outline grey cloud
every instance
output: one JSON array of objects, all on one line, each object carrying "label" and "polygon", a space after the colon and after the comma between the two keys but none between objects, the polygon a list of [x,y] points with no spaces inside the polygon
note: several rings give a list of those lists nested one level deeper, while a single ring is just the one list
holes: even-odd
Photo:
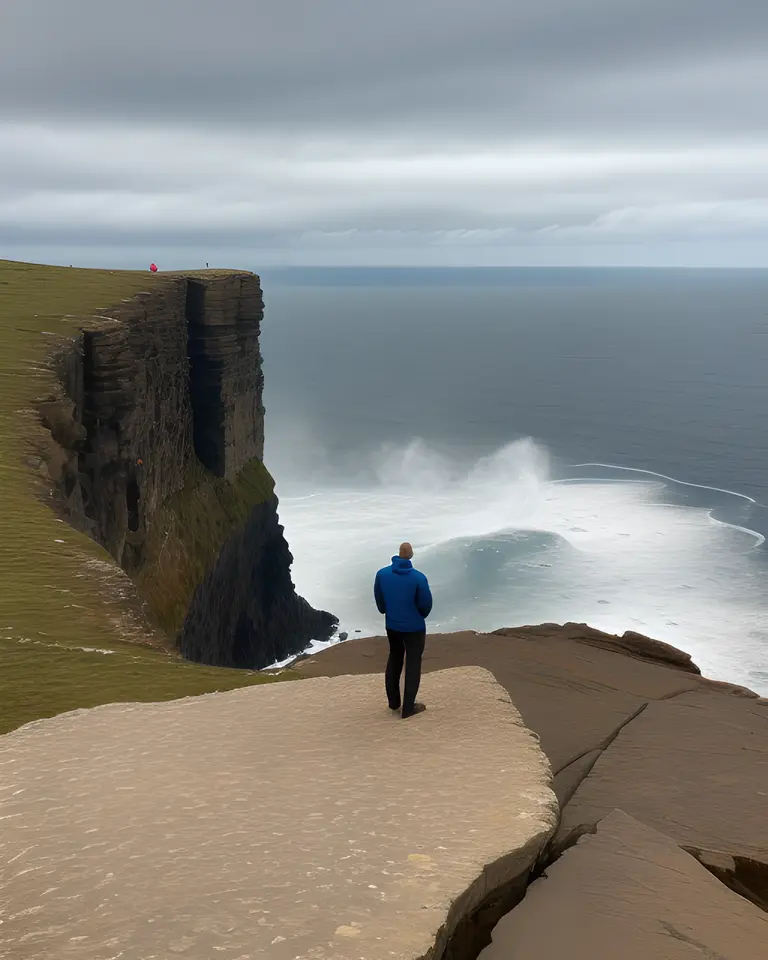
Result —
[{"label": "grey cloud", "polygon": [[632,243],[653,261],[653,250],[674,242],[699,244],[691,257],[728,257],[743,241],[764,252],[768,217],[768,115],[763,102],[768,83],[768,2],[762,0],[402,0],[374,4],[360,0],[66,0],[0,0],[0,257],[22,249],[143,250],[149,245],[175,251],[217,249],[290,262],[413,257],[425,261],[508,256],[587,257]]},{"label": "grey cloud", "polygon": [[[427,120],[437,125],[514,123],[526,131],[553,124],[600,126],[600,117],[622,119],[626,111],[627,80],[642,92],[644,81],[673,68],[700,67],[725,90],[734,85],[730,110],[708,110],[709,123],[731,125],[750,116],[741,103],[751,90],[732,74],[740,59],[761,57],[768,34],[768,6],[761,0],[642,0],[539,0],[523,3],[506,0],[392,0],[378,5],[353,0],[245,0],[106,3],[102,0],[23,0],[0,13],[0,102],[8,113],[47,117],[67,115],[272,124],[278,127],[298,122],[337,129],[347,124],[407,124]],[[686,103],[676,102],[674,85],[653,91],[648,107],[635,95],[636,124],[648,118],[703,121],[706,107],[694,89],[685,91]]]}]

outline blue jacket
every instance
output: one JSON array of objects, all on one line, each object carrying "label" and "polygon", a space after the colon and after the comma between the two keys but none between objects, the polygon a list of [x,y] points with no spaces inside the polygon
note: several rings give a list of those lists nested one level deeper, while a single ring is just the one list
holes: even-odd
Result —
[{"label": "blue jacket", "polygon": [[410,560],[393,557],[391,566],[383,568],[377,572],[374,584],[374,596],[379,613],[385,614],[387,628],[404,632],[414,632],[426,629],[425,619],[431,611],[433,602],[427,578],[420,572],[414,569]]}]

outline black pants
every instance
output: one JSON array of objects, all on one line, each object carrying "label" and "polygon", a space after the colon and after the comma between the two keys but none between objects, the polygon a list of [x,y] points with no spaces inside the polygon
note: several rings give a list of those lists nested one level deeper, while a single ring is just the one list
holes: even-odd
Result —
[{"label": "black pants", "polygon": [[401,706],[400,687],[400,679],[405,661],[405,679],[402,703],[403,711],[408,712],[413,709],[420,683],[422,659],[425,645],[426,631],[402,632],[387,628],[390,650],[385,675],[386,690],[389,706],[393,709],[397,709]]}]

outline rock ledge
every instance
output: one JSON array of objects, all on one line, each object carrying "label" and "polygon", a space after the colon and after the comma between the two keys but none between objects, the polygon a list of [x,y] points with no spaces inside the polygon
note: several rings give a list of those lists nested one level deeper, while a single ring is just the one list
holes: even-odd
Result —
[{"label": "rock ledge", "polygon": [[548,762],[505,691],[485,669],[472,667],[435,672],[423,679],[427,713],[405,722],[386,708],[380,676],[356,676],[269,685],[162,704],[119,704],[64,715],[23,728],[0,739],[0,780],[6,789],[0,812],[0,898],[8,909],[0,933],[0,955],[16,960],[168,957],[291,960],[411,960],[444,958],[455,933],[468,937],[466,918],[527,881],[529,872],[556,827],[557,809]]}]

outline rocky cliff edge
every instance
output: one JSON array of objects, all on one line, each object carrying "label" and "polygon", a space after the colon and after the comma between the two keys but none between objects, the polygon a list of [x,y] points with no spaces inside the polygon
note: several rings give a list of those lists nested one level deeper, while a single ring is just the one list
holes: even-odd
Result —
[{"label": "rocky cliff edge", "polygon": [[[492,634],[462,633],[429,636],[425,657],[426,672],[476,664],[490,671],[510,695],[526,724],[537,733],[554,772],[554,787],[562,808],[559,826],[538,865],[538,880],[526,898],[497,929],[487,960],[526,960],[531,956],[587,958],[716,957],[726,960],[757,960],[768,955],[768,701],[741,687],[705,679],[687,654],[638,634],[607,635],[582,624],[546,625],[502,629]],[[306,677],[383,671],[388,647],[384,638],[349,641],[302,661],[297,667]]]},{"label": "rocky cliff edge", "polygon": [[293,960],[460,960],[477,955],[478,917],[495,918],[517,901],[558,819],[548,762],[504,690],[485,669],[466,668],[432,673],[423,683],[431,710],[413,722],[402,722],[381,697],[381,677],[359,676],[284,683],[161,704],[112,705],[34,723],[0,739],[0,773],[7,793],[0,830],[0,896],[8,910],[0,931],[0,955],[16,960],[170,957]]},{"label": "rocky cliff edge", "polygon": [[330,614],[314,610],[296,594],[290,576],[291,556],[279,523],[272,479],[262,461],[264,432],[263,385],[259,337],[264,305],[258,277],[251,274],[203,274],[161,277],[142,291],[85,322],[75,337],[58,342],[50,357],[58,386],[36,406],[48,434],[37,453],[47,472],[49,501],[60,516],[104,546],[136,584],[152,618],[189,659],[212,665],[259,668],[303,649],[310,640],[330,637],[336,621]]}]

